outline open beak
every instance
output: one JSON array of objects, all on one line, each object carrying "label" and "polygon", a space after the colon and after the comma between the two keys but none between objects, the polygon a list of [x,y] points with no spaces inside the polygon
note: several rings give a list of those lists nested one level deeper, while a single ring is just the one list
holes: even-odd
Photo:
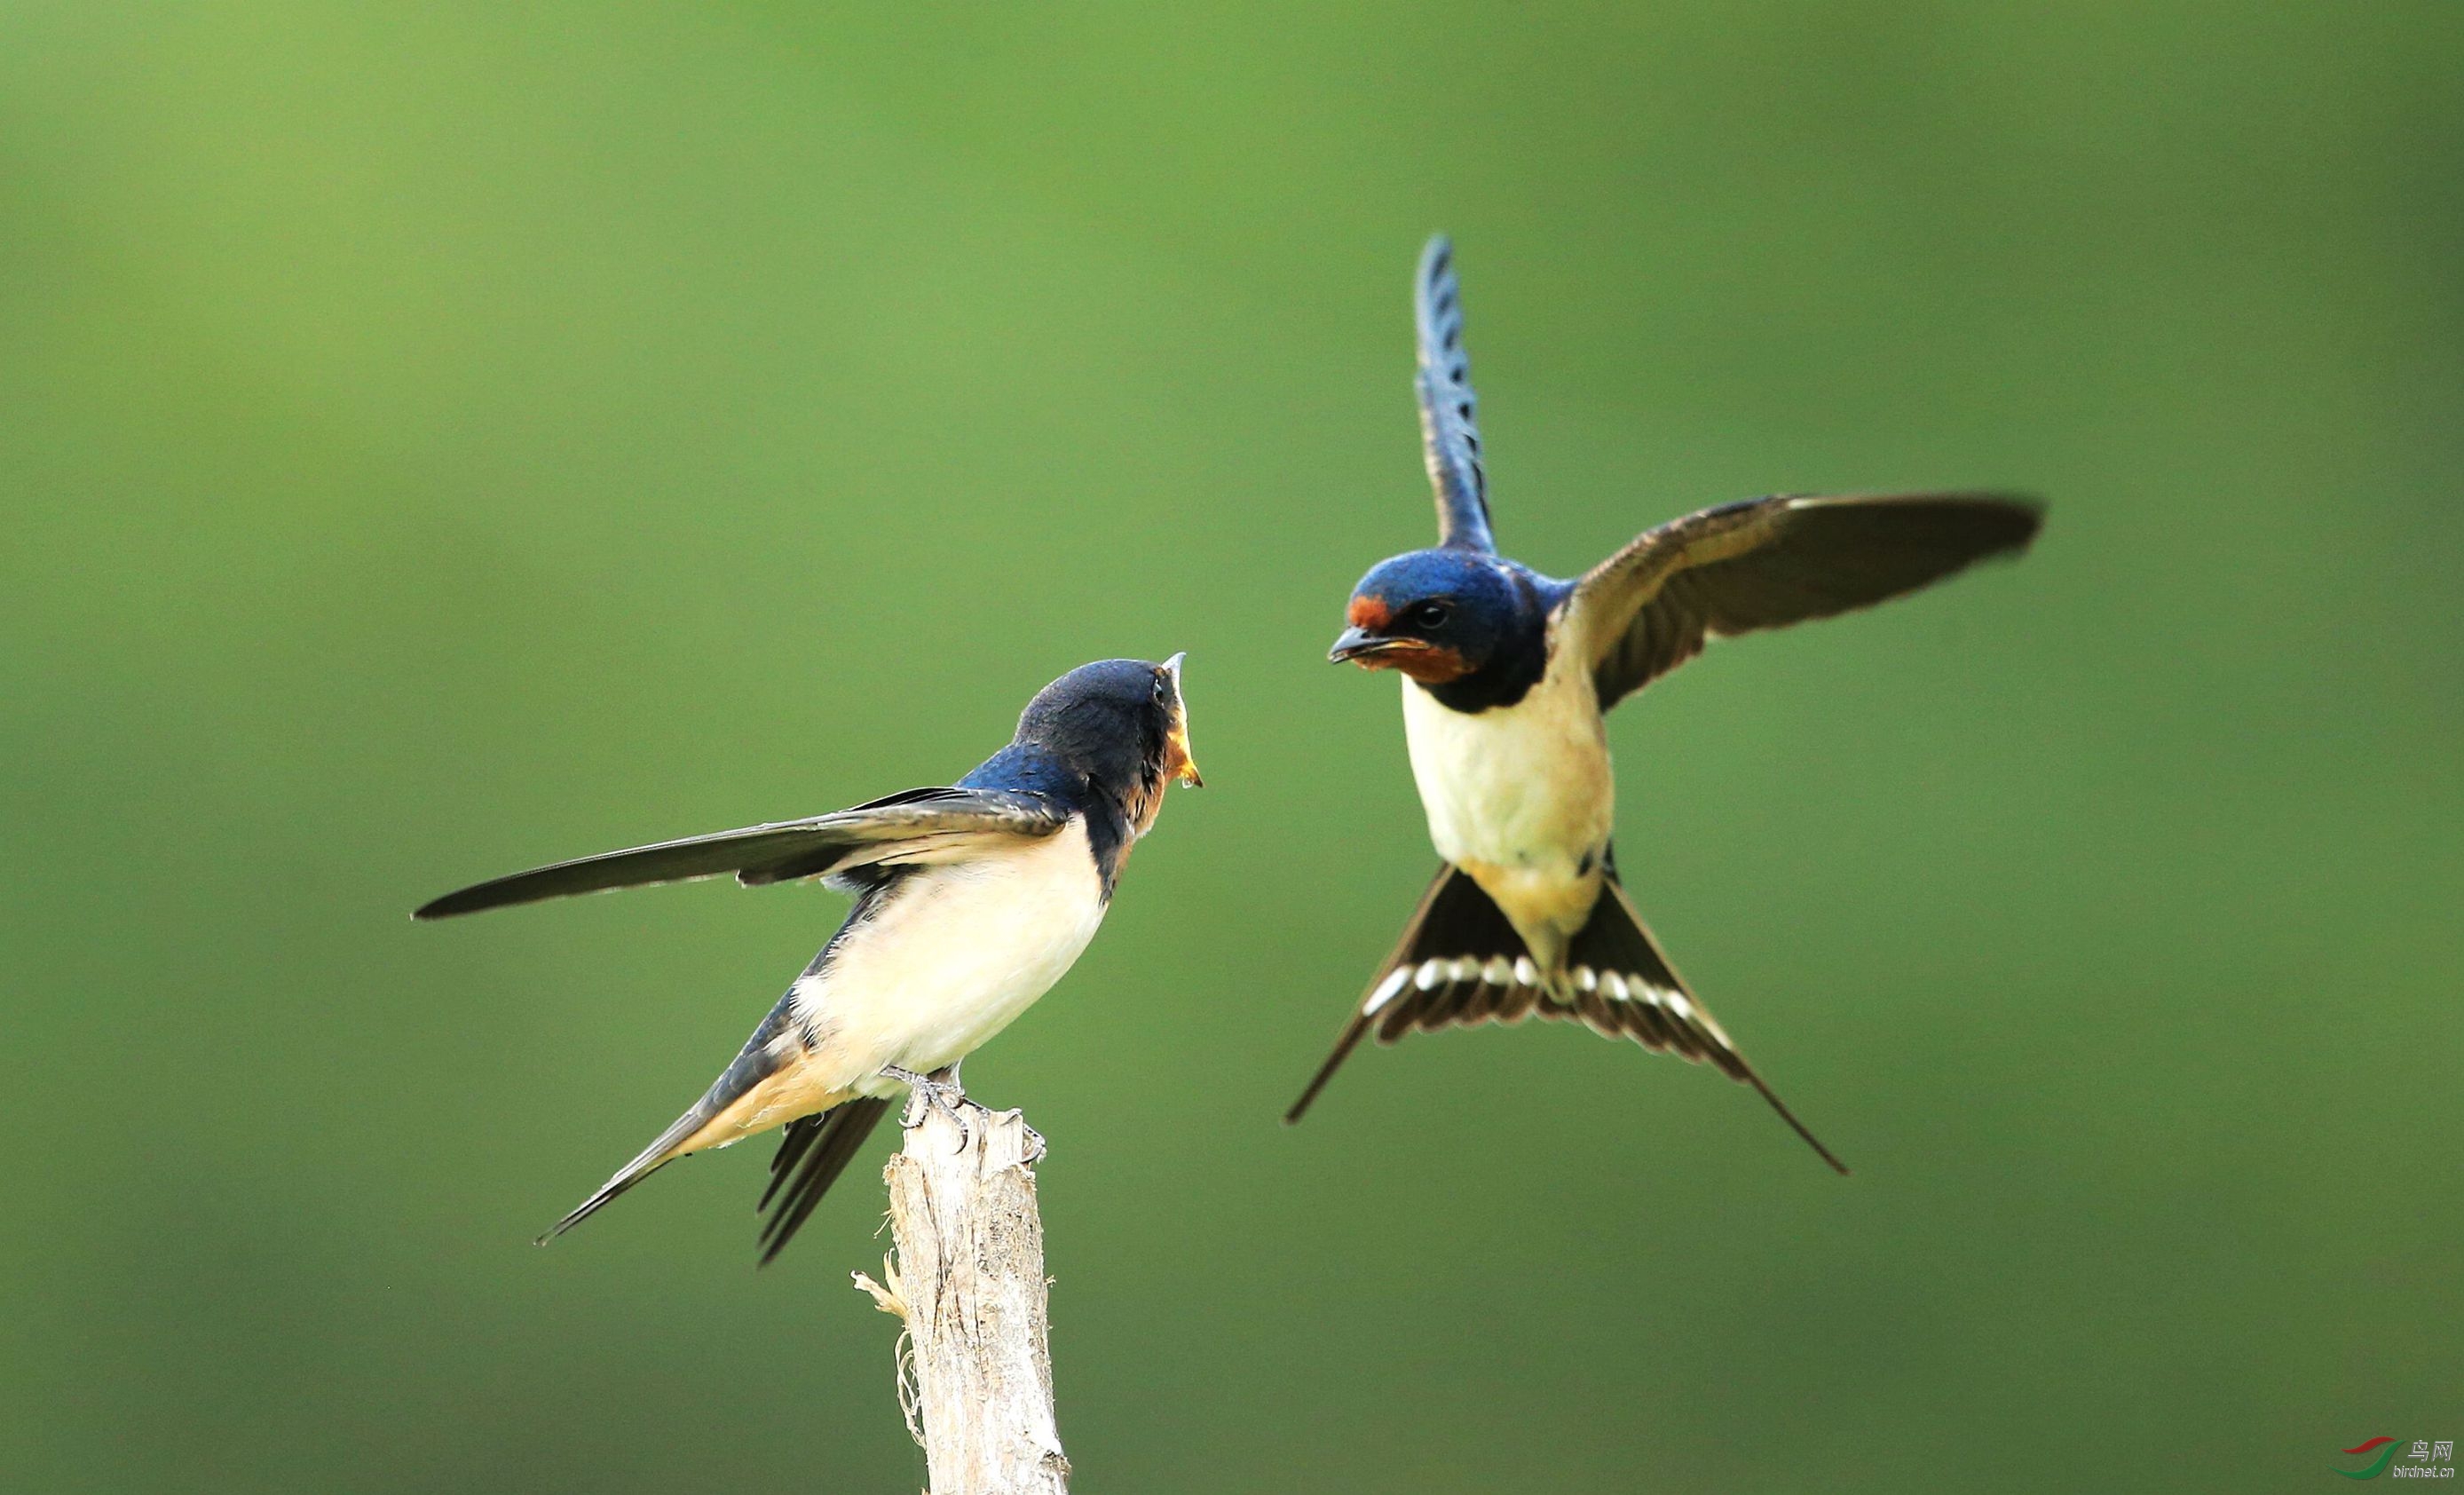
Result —
[{"label": "open beak", "polygon": [[1192,756],[1189,742],[1187,706],[1181,693],[1181,671],[1185,655],[1184,651],[1174,654],[1163,666],[1173,683],[1176,707],[1173,723],[1167,735],[1166,751],[1166,777],[1177,778],[1185,787],[1203,788],[1203,781]]},{"label": "open beak", "polygon": [[1385,656],[1430,651],[1433,646],[1415,638],[1380,635],[1358,627],[1345,628],[1329,651],[1330,663],[1357,662],[1370,669],[1380,668],[1378,661]]}]

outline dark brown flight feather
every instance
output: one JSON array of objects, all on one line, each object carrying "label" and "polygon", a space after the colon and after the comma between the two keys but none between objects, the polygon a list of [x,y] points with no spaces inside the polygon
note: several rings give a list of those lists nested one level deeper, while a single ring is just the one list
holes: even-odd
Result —
[{"label": "dark brown flight feather", "polygon": [[1418,393],[1427,472],[1435,494],[1442,546],[1493,553],[1475,396],[1468,373],[1460,286],[1453,266],[1451,242],[1441,235],[1432,238],[1423,250],[1414,283]]},{"label": "dark brown flight feather", "polygon": [[1699,653],[1708,640],[1833,616],[1913,592],[1987,558],[2019,552],[2032,541],[2043,521],[2040,503],[2003,495],[1954,494],[1769,497],[1707,509],[1655,527],[1583,576],[1564,605],[1564,624],[1590,650],[1602,710]]},{"label": "dark brown flight feather", "polygon": [[489,880],[432,900],[414,912],[413,918],[428,920],[580,893],[735,873],[748,887],[933,854],[945,854],[991,839],[1029,839],[1052,835],[1067,823],[1067,811],[1040,794],[1007,790],[936,787],[911,791],[830,814],[715,833],[581,858]]}]

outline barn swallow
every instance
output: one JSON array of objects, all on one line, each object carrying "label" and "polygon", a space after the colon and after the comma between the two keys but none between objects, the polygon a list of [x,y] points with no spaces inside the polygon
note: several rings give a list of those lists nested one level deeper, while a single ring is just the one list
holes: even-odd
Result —
[{"label": "barn swallow", "polygon": [[1198,786],[1177,654],[1163,664],[1116,659],[1082,666],[1042,690],[1025,708],[1012,741],[952,786],[916,788],[829,814],[614,851],[490,880],[430,901],[412,915],[427,920],[565,895],[733,873],[746,887],[815,878],[856,898],[847,920],[781,998],[707,1093],[618,1173],[539,1239],[544,1244],[672,1160],[784,1126],[760,1209],[770,1212],[760,1237],[765,1264],[797,1231],[903,1088],[930,1104],[956,1107],[959,1062],[1015,1020],[1069,969],[1096,934],[1133,844],[1153,827],[1169,781]]},{"label": "barn swallow", "polygon": [[1827,617],[1912,592],[1983,559],[2023,551],[2039,529],[2041,506],[2026,499],[1969,493],[1769,497],[1710,508],[1651,529],[1574,581],[1558,581],[1496,553],[1451,249],[1441,236],[1423,250],[1415,283],[1419,402],[1426,467],[1435,491],[1441,543],[1379,562],[1356,586],[1330,659],[1399,673],[1409,758],[1441,865],[1395,949],[1377,969],[1327,1060],[1286,1118],[1295,1122],[1366,1033],[1391,1044],[1411,1031],[1542,1018],[1572,1021],[1718,1068],[1756,1090],[1833,1168],[1847,1170],[1784,1106],[1666,958],[1620,885],[1612,847],[1615,790],[1603,714],[1720,638]]}]

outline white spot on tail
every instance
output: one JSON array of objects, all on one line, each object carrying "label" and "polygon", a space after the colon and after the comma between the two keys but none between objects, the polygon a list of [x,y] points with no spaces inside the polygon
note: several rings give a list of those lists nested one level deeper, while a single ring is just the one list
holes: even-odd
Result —
[{"label": "white spot on tail", "polygon": [[1412,966],[1402,966],[1391,973],[1379,986],[1363,1008],[1363,1016],[1373,1016],[1394,1000],[1410,980],[1414,973]]}]

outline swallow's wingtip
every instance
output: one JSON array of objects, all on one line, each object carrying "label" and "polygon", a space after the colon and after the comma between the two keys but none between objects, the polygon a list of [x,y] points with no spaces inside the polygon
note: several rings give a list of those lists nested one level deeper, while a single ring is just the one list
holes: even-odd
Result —
[{"label": "swallow's wingtip", "polygon": [[2042,495],[2030,492],[2003,492],[1985,495],[2024,516],[2029,522],[2029,538],[2033,539],[2044,527],[2051,506],[2050,500]]}]

